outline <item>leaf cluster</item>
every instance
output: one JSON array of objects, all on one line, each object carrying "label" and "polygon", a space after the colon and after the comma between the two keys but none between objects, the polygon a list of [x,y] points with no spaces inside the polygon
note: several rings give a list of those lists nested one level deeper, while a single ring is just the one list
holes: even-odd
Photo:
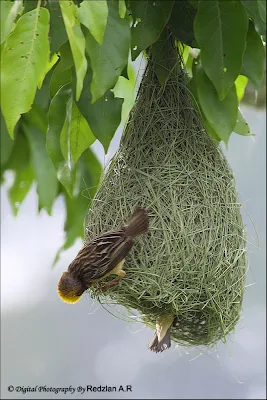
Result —
[{"label": "leaf cluster", "polygon": [[164,69],[164,49],[161,45],[167,35],[173,35],[183,57],[184,67],[190,78],[191,89],[201,113],[208,132],[218,141],[222,140],[227,143],[232,132],[250,136],[249,128],[238,107],[249,79],[256,89],[260,88],[264,73],[265,55],[266,2],[262,0],[118,0],[5,0],[0,2],[1,14],[1,181],[4,182],[5,170],[13,171],[14,180],[8,192],[15,215],[32,185],[36,185],[39,202],[39,210],[44,209],[50,214],[57,196],[64,196],[66,206],[65,237],[64,249],[71,246],[77,237],[83,237],[83,220],[87,209],[97,189],[102,168],[90,147],[96,140],[100,141],[106,153],[117,128],[133,106],[135,77],[132,71],[131,62],[152,47],[162,61],[158,70],[158,79],[164,85],[167,75]]}]

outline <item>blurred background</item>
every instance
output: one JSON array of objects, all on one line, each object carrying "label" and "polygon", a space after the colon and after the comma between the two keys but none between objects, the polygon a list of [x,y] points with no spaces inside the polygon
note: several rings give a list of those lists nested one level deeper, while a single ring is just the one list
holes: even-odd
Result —
[{"label": "blurred background", "polygon": [[[198,348],[192,349],[172,346],[170,350],[157,354],[150,352],[146,347],[154,332],[139,323],[130,323],[114,317],[101,306],[85,296],[75,305],[64,304],[57,296],[57,285],[59,278],[80,249],[83,241],[77,241],[72,248],[64,252],[53,270],[51,266],[56,253],[62,244],[65,208],[60,197],[55,203],[51,217],[43,210],[38,214],[37,196],[33,187],[22,205],[18,216],[14,218],[8,199],[7,191],[12,183],[12,174],[6,176],[6,182],[1,188],[1,264],[2,268],[1,291],[2,331],[1,339],[2,351],[1,398],[78,398],[107,398],[111,399],[122,398],[213,399],[217,398],[234,399],[266,399],[266,391],[266,229],[266,112],[243,104],[242,111],[255,136],[245,137],[234,134],[230,138],[228,149],[223,149],[235,174],[249,243],[247,247],[248,255],[247,288],[244,299],[242,317],[227,345],[219,344],[217,349]],[[52,392],[30,393],[8,392],[9,385],[25,387],[45,386],[49,388],[66,388],[72,385],[76,390],[74,394],[56,394]],[[87,387],[87,385],[104,386],[132,385],[132,392],[113,392],[109,393],[87,392],[83,394],[77,392],[77,386]],[[104,166],[118,149],[121,133],[119,128],[111,144],[109,152],[105,157],[100,143],[91,146]]]}]

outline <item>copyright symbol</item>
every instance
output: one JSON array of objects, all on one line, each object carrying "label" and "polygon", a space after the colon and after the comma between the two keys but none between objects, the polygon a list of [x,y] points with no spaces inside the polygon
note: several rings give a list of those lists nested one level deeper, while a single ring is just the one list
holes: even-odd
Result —
[{"label": "copyright symbol", "polygon": [[80,392],[78,393],[82,392],[83,389],[80,385],[77,389],[77,392]]},{"label": "copyright symbol", "polygon": [[10,392],[13,392],[14,390],[14,386],[10,385],[8,388],[9,393]]}]

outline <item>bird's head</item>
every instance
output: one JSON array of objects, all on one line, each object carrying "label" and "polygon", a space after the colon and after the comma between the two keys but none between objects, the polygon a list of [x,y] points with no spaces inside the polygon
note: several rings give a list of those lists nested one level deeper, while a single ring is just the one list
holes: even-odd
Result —
[{"label": "bird's head", "polygon": [[58,293],[60,298],[65,302],[74,304],[75,303],[80,299],[83,293],[86,289],[82,283],[80,281],[67,271],[62,274],[62,275],[58,284]]}]

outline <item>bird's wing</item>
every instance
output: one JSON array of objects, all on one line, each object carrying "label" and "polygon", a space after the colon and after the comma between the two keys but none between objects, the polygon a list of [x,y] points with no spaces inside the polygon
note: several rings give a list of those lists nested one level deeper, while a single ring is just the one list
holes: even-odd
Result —
[{"label": "bird's wing", "polygon": [[107,233],[89,243],[78,253],[76,263],[79,264],[79,276],[83,281],[88,282],[102,278],[105,275],[118,265],[118,263],[124,259],[130,250],[133,244],[133,241],[125,235],[123,229],[116,232]]}]

